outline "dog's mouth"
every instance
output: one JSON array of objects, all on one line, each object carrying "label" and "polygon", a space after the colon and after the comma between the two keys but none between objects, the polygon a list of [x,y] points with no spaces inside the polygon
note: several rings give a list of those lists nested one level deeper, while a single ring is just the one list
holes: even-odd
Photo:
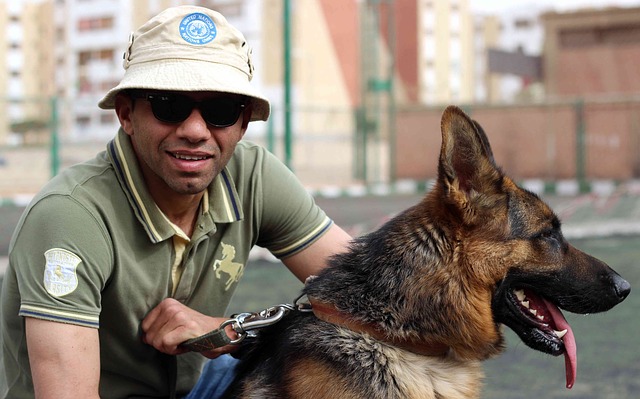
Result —
[{"label": "dog's mouth", "polygon": [[534,349],[557,356],[564,354],[565,362],[567,387],[571,388],[575,382],[577,366],[577,355],[575,339],[569,324],[558,307],[529,288],[519,287],[504,292],[506,306],[501,306],[499,321],[506,325],[519,335],[523,342]]}]

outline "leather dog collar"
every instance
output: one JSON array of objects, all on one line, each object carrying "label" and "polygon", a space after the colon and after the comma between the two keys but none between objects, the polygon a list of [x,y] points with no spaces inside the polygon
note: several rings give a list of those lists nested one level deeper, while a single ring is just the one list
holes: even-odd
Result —
[{"label": "leather dog collar", "polygon": [[332,324],[343,327],[355,332],[367,334],[376,340],[383,342],[391,346],[403,349],[422,356],[443,357],[448,353],[450,348],[446,344],[438,343],[431,343],[417,342],[412,340],[390,337],[383,331],[374,325],[362,323],[354,320],[347,314],[337,309],[334,305],[320,301],[310,297],[309,300],[314,315],[319,319]]}]

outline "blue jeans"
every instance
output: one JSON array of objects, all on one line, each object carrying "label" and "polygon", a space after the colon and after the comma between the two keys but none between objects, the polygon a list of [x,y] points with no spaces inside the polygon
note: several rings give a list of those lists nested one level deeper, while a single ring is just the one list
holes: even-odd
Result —
[{"label": "blue jeans", "polygon": [[216,399],[220,398],[235,377],[235,370],[238,360],[227,354],[206,362],[199,380],[191,391],[184,399]]}]

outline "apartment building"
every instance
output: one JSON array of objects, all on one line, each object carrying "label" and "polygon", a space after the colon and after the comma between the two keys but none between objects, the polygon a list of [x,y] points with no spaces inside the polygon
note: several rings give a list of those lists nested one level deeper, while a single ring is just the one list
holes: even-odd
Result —
[{"label": "apartment building", "polygon": [[452,0],[446,1],[424,0],[418,2],[418,30],[417,34],[419,86],[418,101],[423,104],[460,103],[468,103],[474,101],[474,92],[475,82],[477,78],[474,72],[474,24],[467,0]]},{"label": "apartment building", "polygon": [[3,39],[0,46],[0,59],[5,60],[5,70],[0,76],[0,89],[3,95],[0,99],[4,112],[0,113],[0,143],[19,142],[23,140],[38,142],[47,139],[41,137],[50,115],[50,107],[49,100],[55,89],[52,79],[55,65],[50,41],[43,41],[42,38],[54,37],[53,25],[46,23],[52,11],[52,3],[44,1],[22,2],[6,1],[0,3],[0,35]]}]

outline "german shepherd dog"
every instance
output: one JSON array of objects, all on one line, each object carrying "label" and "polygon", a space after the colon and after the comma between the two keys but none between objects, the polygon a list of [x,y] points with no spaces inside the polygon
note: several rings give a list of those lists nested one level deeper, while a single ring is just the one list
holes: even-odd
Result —
[{"label": "german shepherd dog", "polygon": [[479,362],[500,353],[505,345],[501,325],[509,326],[530,348],[557,356],[564,353],[568,388],[574,384],[576,369],[576,348],[572,331],[559,309],[581,314],[606,311],[625,299],[630,291],[630,284],[604,263],[574,248],[563,238],[558,217],[537,195],[519,187],[496,166],[488,140],[482,128],[459,109],[452,106],[445,110],[441,123],[442,142],[436,184],[421,202],[396,216],[376,231],[353,240],[349,250],[332,258],[328,268],[305,283],[304,291],[314,312],[291,311],[280,323],[260,331],[258,338],[246,350],[238,367],[238,377],[226,393],[231,398],[325,398],[329,399],[418,398],[478,398],[483,374]]}]

